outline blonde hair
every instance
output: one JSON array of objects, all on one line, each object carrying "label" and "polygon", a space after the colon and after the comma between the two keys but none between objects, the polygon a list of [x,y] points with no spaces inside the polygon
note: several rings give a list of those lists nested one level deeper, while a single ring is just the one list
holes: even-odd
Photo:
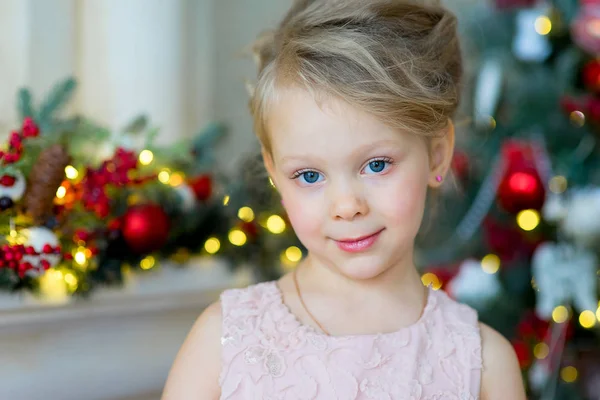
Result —
[{"label": "blonde hair", "polygon": [[438,135],[447,125],[458,108],[463,67],[455,16],[436,1],[384,0],[296,0],[276,30],[262,35],[254,46],[259,75],[251,97],[250,106],[254,121],[254,129],[263,146],[270,151],[266,127],[269,107],[276,98],[279,89],[289,87],[301,87],[317,95],[334,96],[377,117],[382,121],[395,128],[428,137]]}]

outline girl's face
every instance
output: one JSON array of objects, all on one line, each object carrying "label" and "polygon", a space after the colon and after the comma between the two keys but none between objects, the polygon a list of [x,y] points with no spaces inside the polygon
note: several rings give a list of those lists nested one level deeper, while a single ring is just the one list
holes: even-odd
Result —
[{"label": "girl's face", "polygon": [[[299,239],[308,250],[311,258],[353,279],[367,279],[375,277],[412,256],[413,244],[422,220],[428,185],[437,186],[435,175],[444,173],[447,167],[442,153],[448,149],[441,149],[442,158],[431,153],[439,167],[431,166],[427,142],[416,135],[399,132],[387,126],[372,116],[336,99],[329,99],[319,106],[311,94],[301,89],[290,89],[283,92],[271,110],[267,124],[273,154],[265,154],[265,164],[282,197],[291,223]],[[445,140],[452,146],[453,140]]]}]

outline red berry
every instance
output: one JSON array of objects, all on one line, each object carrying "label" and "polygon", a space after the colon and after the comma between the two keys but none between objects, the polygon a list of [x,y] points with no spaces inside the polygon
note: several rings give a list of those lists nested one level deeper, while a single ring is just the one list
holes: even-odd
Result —
[{"label": "red berry", "polygon": [[22,142],[22,138],[20,134],[18,132],[14,131],[12,132],[11,133],[9,139],[9,145],[13,147],[18,147]]},{"label": "red berry", "polygon": [[52,246],[49,244],[45,244],[43,247],[43,253],[46,254],[52,254],[53,250]]},{"label": "red berry", "polygon": [[82,229],[78,229],[77,231],[76,229],[75,236],[76,240],[87,241],[88,241],[89,237],[89,233],[86,231]]},{"label": "red berry", "polygon": [[31,264],[28,262],[23,262],[25,263],[21,263],[18,268],[27,271],[25,270],[29,270],[33,268],[32,264]]},{"label": "red berry", "polygon": [[117,218],[112,220],[108,223],[108,229],[111,230],[119,230],[121,226],[121,220]]},{"label": "red berry", "polygon": [[64,259],[67,260],[73,260],[73,255],[70,253],[64,253],[63,256]]},{"label": "red berry", "polygon": [[33,246],[29,246],[25,248],[25,253],[29,255],[35,255],[37,254],[34,247]]},{"label": "red berry", "polygon": [[40,131],[38,126],[35,123],[32,118],[28,117],[23,121],[23,128],[22,126],[23,135],[26,137],[34,137],[38,136]]},{"label": "red berry", "polygon": [[15,259],[14,253],[10,252],[5,252],[4,256],[5,260],[9,261],[9,262]]},{"label": "red berry", "polygon": [[47,260],[43,259],[44,260],[41,260],[40,264],[44,270],[48,270],[51,266],[49,262]]},{"label": "red berry", "polygon": [[15,154],[9,153],[4,156],[5,163],[9,164],[13,163],[17,161],[17,158]]},{"label": "red berry", "polygon": [[14,259],[17,261],[21,261],[23,257],[23,255],[19,252],[15,252],[14,255]]},{"label": "red berry", "polygon": [[8,187],[13,187],[16,181],[16,178],[12,176],[8,175],[5,175],[0,178],[0,185]]}]

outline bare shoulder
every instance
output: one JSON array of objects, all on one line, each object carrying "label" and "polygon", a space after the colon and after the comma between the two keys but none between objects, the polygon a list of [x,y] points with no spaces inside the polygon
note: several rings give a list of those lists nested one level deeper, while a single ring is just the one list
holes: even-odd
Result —
[{"label": "bare shoulder", "polygon": [[499,333],[487,325],[479,323],[482,341],[483,372],[482,376],[481,395],[481,400],[498,400],[503,399],[526,400],[521,371],[519,365],[515,352],[510,342]]},{"label": "bare shoulder", "polygon": [[220,395],[220,389],[218,381],[221,367],[221,345],[220,341],[222,326],[222,314],[220,302],[216,302],[207,307],[197,319],[179,351],[169,374],[161,400],[180,400],[197,399],[201,393],[203,399],[216,400]]}]

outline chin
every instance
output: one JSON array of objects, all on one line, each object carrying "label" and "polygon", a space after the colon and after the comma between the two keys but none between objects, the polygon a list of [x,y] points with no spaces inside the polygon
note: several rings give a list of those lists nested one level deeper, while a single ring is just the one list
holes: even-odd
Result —
[{"label": "chin", "polygon": [[381,259],[382,258],[374,255],[363,255],[361,256],[354,256],[353,258],[342,260],[331,260],[331,264],[335,265],[337,271],[347,277],[356,280],[367,280],[374,279],[390,269],[390,264]]}]

